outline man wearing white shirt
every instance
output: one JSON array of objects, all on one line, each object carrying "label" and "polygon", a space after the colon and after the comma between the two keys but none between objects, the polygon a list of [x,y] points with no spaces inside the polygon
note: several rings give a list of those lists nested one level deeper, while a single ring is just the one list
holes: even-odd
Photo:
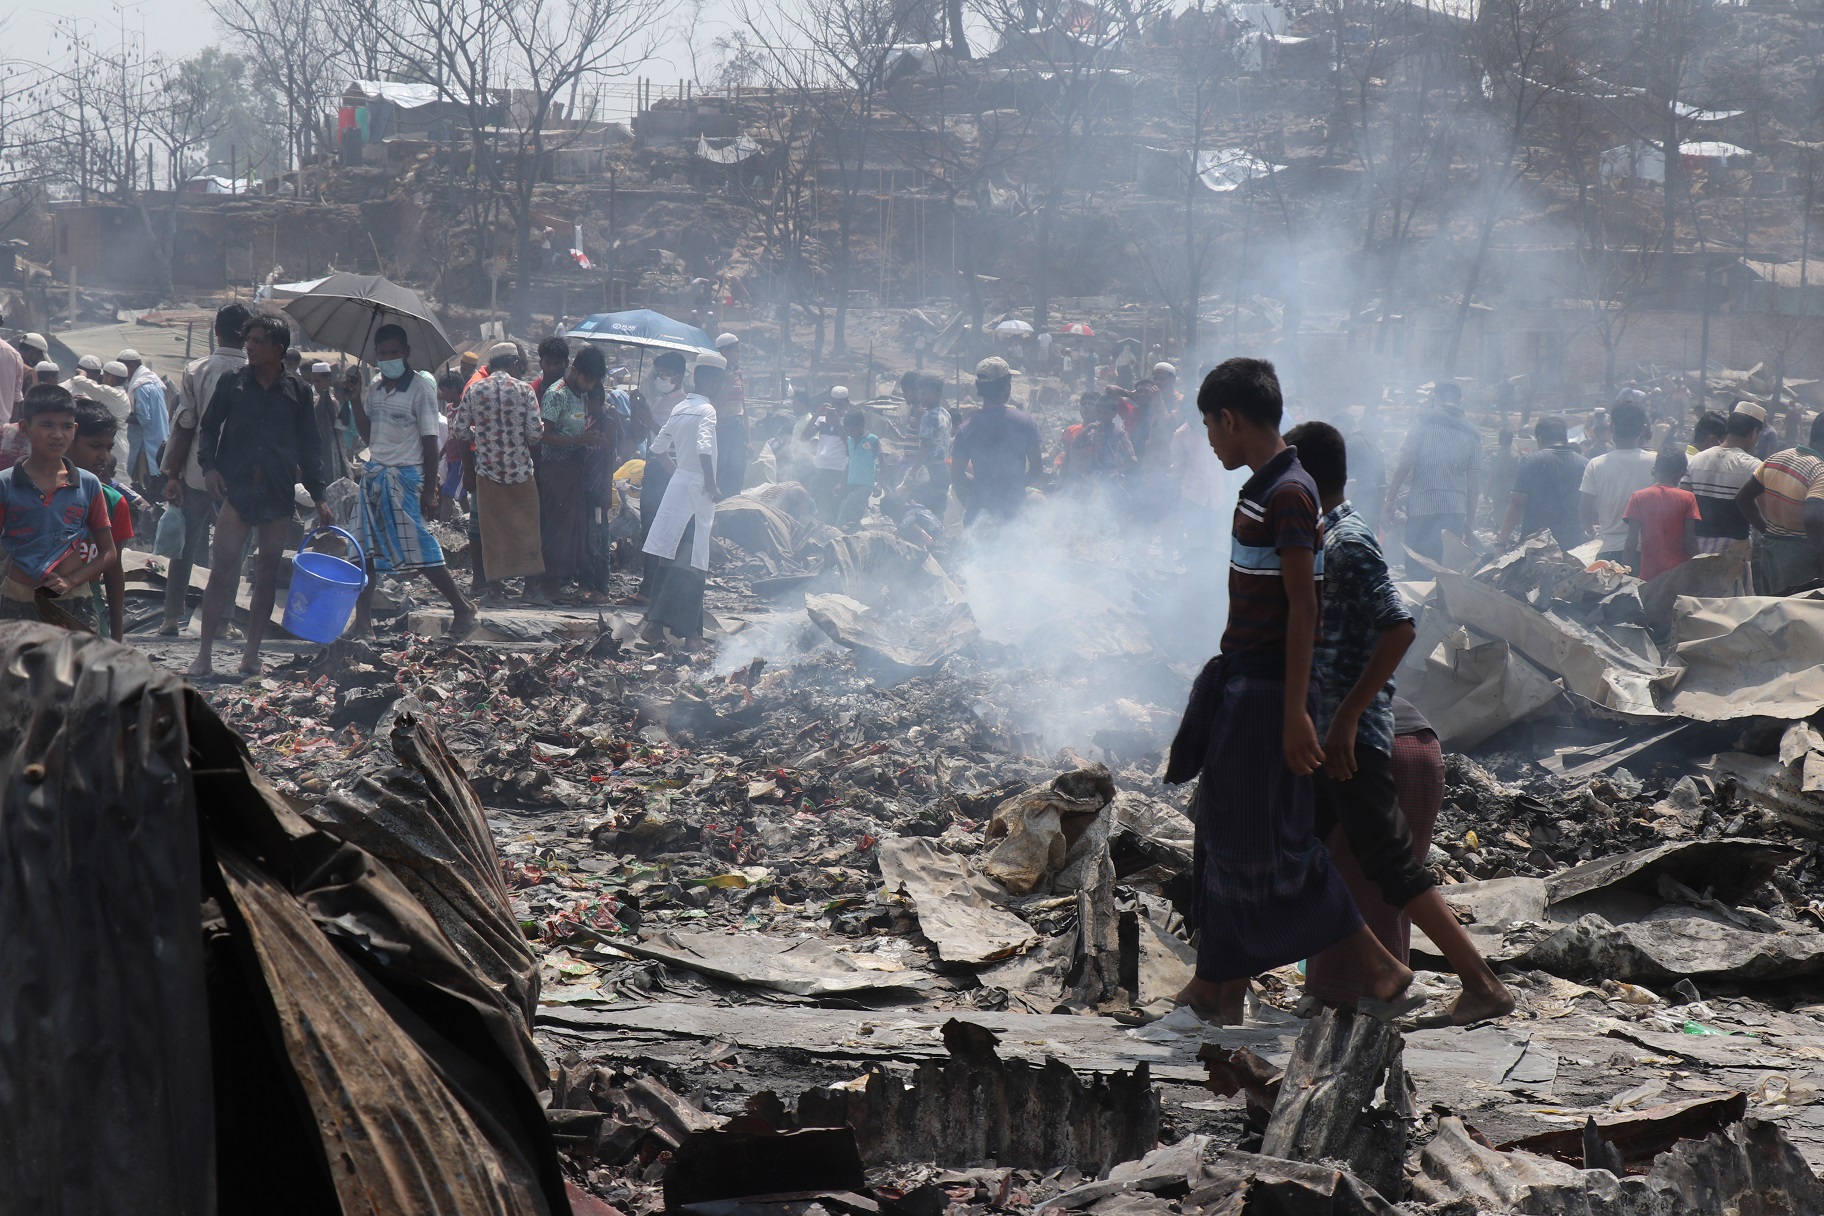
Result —
[{"label": "man wearing white shirt", "polygon": [[0,424],[10,422],[15,408],[22,399],[31,379],[27,374],[27,364],[22,353],[12,344],[0,338]]},{"label": "man wearing white shirt", "polygon": [[661,562],[641,638],[650,644],[662,646],[667,628],[689,649],[701,642],[703,606],[716,505],[722,497],[717,481],[717,416],[713,401],[724,385],[727,361],[720,355],[706,353],[698,356],[693,391],[674,408],[650,446],[649,460],[670,471],[665,493],[643,547],[645,553]]},{"label": "man wearing white shirt", "polygon": [[125,470],[130,452],[126,439],[127,425],[133,408],[123,388],[105,381],[102,361],[92,354],[80,357],[77,374],[63,385],[74,397],[83,398],[104,406],[114,418],[117,424],[114,454],[118,469]]},{"label": "man wearing white shirt", "polygon": [[[648,451],[673,410],[687,395],[684,387],[685,357],[677,351],[665,351],[654,358],[653,371],[646,397],[651,437],[648,442]],[[643,546],[665,495],[670,472],[663,463],[647,459],[640,481],[641,540]],[[646,557],[640,591],[628,600],[635,605],[650,604],[659,580],[661,565],[656,558]]]},{"label": "man wearing white shirt", "polygon": [[1586,466],[1580,488],[1580,518],[1585,531],[1596,533],[1601,542],[1597,560],[1621,561],[1628,536],[1628,526],[1623,517],[1629,498],[1636,492],[1653,484],[1654,453],[1643,448],[1649,434],[1645,411],[1639,403],[1629,400],[1617,403],[1610,412],[1610,427],[1615,448],[1591,459]]},{"label": "man wearing white shirt", "polygon": [[[362,537],[368,571],[422,572],[453,607],[452,636],[462,636],[475,622],[478,607],[462,594],[444,562],[440,545],[424,525],[424,518],[436,516],[439,498],[440,429],[437,391],[433,380],[410,366],[406,332],[394,323],[376,329],[372,348],[378,369],[364,400],[354,403],[355,423],[369,453],[359,470]],[[355,606],[354,634],[359,637],[371,634],[371,599],[375,581],[371,574]]]},{"label": "man wearing white shirt", "polygon": [[129,421],[129,462],[126,474],[137,484],[152,494],[158,490],[160,455],[169,435],[170,418],[167,408],[163,382],[155,371],[145,364],[136,349],[128,348],[117,354],[117,361],[124,365],[129,375],[126,390],[133,406],[133,413]]},{"label": "man wearing white shirt", "polygon": [[820,518],[834,523],[843,493],[848,465],[848,446],[840,421],[850,402],[850,389],[839,384],[830,390],[829,398],[812,418],[808,432],[813,447],[812,470],[807,486],[818,504]]}]

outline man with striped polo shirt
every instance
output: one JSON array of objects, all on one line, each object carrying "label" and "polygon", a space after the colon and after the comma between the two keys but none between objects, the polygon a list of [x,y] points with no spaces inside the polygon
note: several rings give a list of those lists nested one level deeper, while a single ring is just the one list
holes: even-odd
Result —
[{"label": "man with striped polo shirt", "polygon": [[1736,500],[1755,533],[1751,561],[1755,594],[1779,596],[1818,580],[1821,573],[1820,552],[1824,550],[1824,412],[1812,420],[1808,443],[1778,451],[1766,459],[1740,490]]}]

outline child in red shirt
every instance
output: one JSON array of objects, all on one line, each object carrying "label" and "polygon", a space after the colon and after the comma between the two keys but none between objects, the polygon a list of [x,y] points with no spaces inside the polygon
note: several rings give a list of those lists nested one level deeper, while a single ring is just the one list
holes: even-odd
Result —
[{"label": "child in red shirt", "polygon": [[1677,486],[1687,469],[1686,455],[1675,447],[1669,447],[1658,455],[1653,468],[1655,484],[1631,494],[1622,516],[1630,527],[1623,560],[1646,582],[1688,560],[1697,550],[1696,528],[1700,510],[1694,494]]}]

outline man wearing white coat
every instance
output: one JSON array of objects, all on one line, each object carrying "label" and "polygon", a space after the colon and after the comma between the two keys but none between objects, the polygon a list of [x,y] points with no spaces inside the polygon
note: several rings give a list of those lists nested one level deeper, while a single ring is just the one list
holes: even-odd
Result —
[{"label": "man wearing white coat", "polygon": [[649,447],[649,458],[671,474],[643,550],[661,561],[641,638],[651,644],[662,644],[667,628],[690,649],[701,641],[704,596],[716,507],[722,496],[717,483],[717,414],[712,401],[723,388],[727,364],[721,355],[706,352],[697,358],[692,392],[677,404]]}]

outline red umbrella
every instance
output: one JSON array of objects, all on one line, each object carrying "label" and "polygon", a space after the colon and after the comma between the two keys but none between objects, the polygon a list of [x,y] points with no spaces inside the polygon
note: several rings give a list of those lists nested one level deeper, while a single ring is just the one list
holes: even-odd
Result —
[{"label": "red umbrella", "polygon": [[1060,332],[1064,334],[1089,337],[1095,336],[1094,331],[1087,323],[1073,322],[1063,326]]}]

